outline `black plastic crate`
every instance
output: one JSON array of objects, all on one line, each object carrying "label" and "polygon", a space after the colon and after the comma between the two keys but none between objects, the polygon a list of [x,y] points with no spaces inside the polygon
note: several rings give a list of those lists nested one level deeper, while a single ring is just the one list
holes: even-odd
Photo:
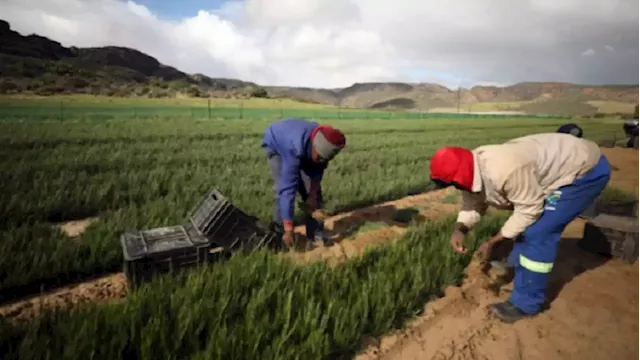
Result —
[{"label": "black plastic crate", "polygon": [[192,212],[189,218],[189,223],[198,231],[200,235],[206,237],[211,243],[224,248],[229,251],[246,250],[252,250],[261,247],[266,247],[274,249],[279,249],[279,236],[261,223],[258,218],[247,214],[235,206],[216,190],[210,190]]},{"label": "black plastic crate", "polygon": [[579,246],[590,252],[632,263],[636,261],[639,252],[638,219],[633,217],[601,214],[596,217],[585,224],[584,233],[582,238],[579,242]]},{"label": "black plastic crate", "polygon": [[604,202],[598,198],[586,209],[578,216],[587,219],[592,219],[596,217],[600,214],[604,214],[624,216],[638,216],[638,201],[626,201]]},{"label": "black plastic crate", "polygon": [[233,206],[226,197],[214,189],[208,192],[200,201],[191,213],[189,219],[191,223],[202,235],[207,236],[215,232],[214,228],[217,224],[216,220],[220,215],[229,211]]},{"label": "black plastic crate", "polygon": [[134,232],[127,232],[121,235],[121,242],[124,258],[124,272],[131,284],[136,285],[151,280],[155,275],[172,272],[191,267],[207,262],[211,258],[210,251],[211,244],[208,239],[200,235],[196,229],[188,226],[170,226]]}]

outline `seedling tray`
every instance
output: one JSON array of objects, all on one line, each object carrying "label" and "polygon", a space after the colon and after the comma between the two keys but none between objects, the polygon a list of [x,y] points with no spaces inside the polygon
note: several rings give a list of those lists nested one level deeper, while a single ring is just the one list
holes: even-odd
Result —
[{"label": "seedling tray", "polygon": [[222,247],[228,251],[246,250],[250,251],[261,247],[278,248],[277,244],[279,237],[262,224],[256,217],[247,214],[235,206],[215,189],[207,193],[191,213],[187,226],[191,226],[202,236],[208,239],[212,245]]},{"label": "seedling tray", "polygon": [[638,218],[605,214],[601,214],[586,223],[583,237],[579,242],[579,246],[590,252],[613,258],[618,259],[631,263],[635,262],[638,257],[639,246],[638,245]]},{"label": "seedling tray", "polygon": [[592,219],[596,217],[600,214],[604,214],[624,216],[638,216],[638,201],[625,201],[605,202],[597,198],[580,216],[581,218]]},{"label": "seedling tray", "polygon": [[120,236],[124,259],[124,272],[131,284],[136,285],[150,280],[157,275],[172,272],[191,267],[207,262],[210,258],[209,251],[211,245],[208,239],[200,235],[196,229],[191,226],[171,226],[133,232],[126,232]]}]

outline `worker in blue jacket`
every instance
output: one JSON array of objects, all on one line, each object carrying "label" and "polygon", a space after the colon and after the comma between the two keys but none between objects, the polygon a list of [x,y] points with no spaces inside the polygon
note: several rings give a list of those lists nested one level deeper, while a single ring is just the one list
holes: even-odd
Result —
[{"label": "worker in blue jacket", "polygon": [[344,148],[346,141],[344,134],[340,131],[328,125],[323,125],[302,119],[285,119],[273,123],[266,129],[263,136],[262,145],[266,151],[269,166],[274,182],[273,190],[274,196],[273,226],[282,229],[283,235],[282,240],[288,246],[293,245],[294,239],[293,229],[294,203],[297,191],[309,209],[306,221],[306,234],[308,238],[315,240],[322,240],[326,244],[328,240],[325,235],[323,222],[312,218],[311,212],[323,208],[321,181],[328,163]]}]

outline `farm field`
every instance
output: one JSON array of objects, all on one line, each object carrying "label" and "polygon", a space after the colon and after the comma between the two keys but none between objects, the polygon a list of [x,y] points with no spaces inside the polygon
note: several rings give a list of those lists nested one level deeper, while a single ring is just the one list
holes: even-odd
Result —
[{"label": "farm field", "polygon": [[[453,114],[455,109],[443,109],[439,112],[435,109],[429,111],[379,110],[356,109],[319,104],[298,102],[290,99],[265,99],[261,98],[241,99],[229,99],[173,98],[169,99],[139,98],[118,98],[102,96],[78,95],[68,95],[48,97],[40,97],[19,95],[0,96],[0,117],[19,118],[23,120],[40,120],[45,119],[63,121],[129,119],[181,119],[185,120],[204,119],[213,120],[217,119],[270,120],[287,117],[302,117],[314,119],[348,119],[352,120],[387,119],[450,119],[454,118],[469,119],[473,117],[484,118],[504,118],[504,114],[464,114],[467,110],[466,104],[461,110],[462,114]],[[569,119],[569,116],[544,115],[526,115],[522,114],[510,114],[514,118],[540,118]],[[500,110],[506,109],[513,103],[494,103],[488,107],[480,104],[473,104],[473,108]]]},{"label": "farm field", "polygon": [[576,116],[588,116],[597,113],[603,115],[607,114],[614,116],[625,114],[630,117],[634,112],[635,104],[617,101],[596,101],[577,102],[555,101],[550,102],[532,101],[490,102],[480,102],[469,104],[461,104],[460,109],[454,107],[432,108],[428,112],[443,113],[479,113],[513,114],[521,116],[528,113],[570,114]]},{"label": "farm field", "polygon": [[[339,246],[315,252],[321,258],[379,237],[388,242],[390,238],[401,238],[398,244],[385,246],[360,256],[348,256],[334,268],[321,263],[300,267],[261,252],[207,268],[184,279],[170,277],[129,295],[117,304],[87,304],[16,327],[4,323],[0,328],[0,350],[7,358],[88,358],[99,352],[101,358],[133,357],[228,358],[312,358],[346,358],[355,354],[364,335],[378,337],[423,309],[426,300],[440,295],[444,286],[458,284],[471,258],[454,256],[449,250],[447,235],[453,219],[409,225],[409,229],[394,229],[395,208],[385,214],[361,215],[362,221],[341,223],[339,215],[329,226],[351,234]],[[5,113],[0,123],[1,209],[3,220],[0,249],[0,295],[5,299],[120,269],[122,262],[118,237],[123,230],[170,225],[182,222],[200,197],[214,186],[241,208],[267,221],[271,210],[271,181],[260,145],[262,131],[274,118],[270,112],[261,119],[209,119],[206,113],[192,116],[140,116],[88,115],[81,110],[60,121],[33,106],[24,113]],[[323,183],[329,211],[337,214],[428,190],[428,164],[431,154],[440,146],[451,144],[473,147],[536,132],[553,131],[567,119],[511,118],[480,118],[378,119],[370,118],[325,120],[346,132],[348,148],[332,163]],[[402,206],[416,211],[425,218],[455,211],[455,195],[443,194],[436,202],[425,194]],[[607,119],[579,120],[586,137],[599,141],[622,137],[620,121]],[[487,218],[472,239],[485,239],[500,228],[501,213]],[[75,236],[63,233],[58,226],[73,221],[90,225]],[[313,252],[292,258],[307,261]]]}]

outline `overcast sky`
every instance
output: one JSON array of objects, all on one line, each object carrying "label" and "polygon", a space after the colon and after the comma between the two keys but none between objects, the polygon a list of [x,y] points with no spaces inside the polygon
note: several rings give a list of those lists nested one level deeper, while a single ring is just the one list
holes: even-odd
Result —
[{"label": "overcast sky", "polygon": [[285,85],[319,87],[345,87],[357,82],[387,81],[435,82],[450,87],[490,84],[506,85],[522,81],[554,81],[590,84],[637,84],[639,75],[638,0],[288,0],[207,1],[203,0],[141,0],[135,1],[101,0],[0,0],[0,18],[9,21],[13,29],[24,34],[35,33],[51,38],[67,46],[95,46],[114,45],[135,48],[185,72],[205,74],[212,77],[231,77],[267,85]]}]

